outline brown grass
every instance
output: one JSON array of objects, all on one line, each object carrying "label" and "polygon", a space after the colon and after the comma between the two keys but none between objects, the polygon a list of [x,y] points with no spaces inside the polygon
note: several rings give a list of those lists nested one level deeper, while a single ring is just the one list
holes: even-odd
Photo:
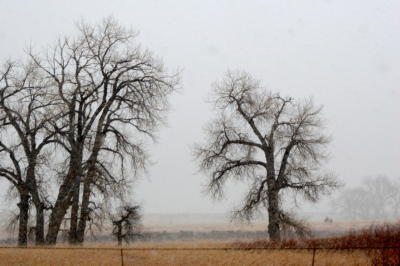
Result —
[{"label": "brown grass", "polygon": [[400,223],[394,224],[374,225],[362,230],[352,231],[345,235],[340,237],[324,238],[319,239],[287,240],[278,244],[270,241],[264,240],[249,242],[239,242],[234,244],[235,247],[244,248],[266,248],[270,247],[287,248],[325,248],[333,250],[339,250],[355,248],[356,247],[363,248],[363,252],[369,257],[373,265],[400,265]]},{"label": "brown grass", "polygon": [[[231,265],[297,265],[311,265],[312,257],[312,252],[305,250],[294,251],[288,250],[254,250],[250,251],[218,250],[184,250],[180,251],[168,250],[123,250],[124,265]],[[120,250],[75,250],[47,249],[43,250],[37,249],[0,249],[0,265],[121,265],[121,261]],[[373,265],[367,255],[363,252],[358,251],[352,252],[341,252],[317,251],[315,259],[315,265],[337,266],[338,265]],[[213,243],[187,243],[178,245],[184,248],[211,247],[222,247],[221,244],[214,245]],[[162,248],[178,248],[175,243],[171,245],[166,244],[156,246]],[[135,245],[135,247],[141,247],[141,245]],[[225,247],[229,247],[228,243]],[[146,248],[151,247],[146,245]]]},{"label": "brown grass", "polygon": [[[400,246],[400,223],[395,225],[388,225],[371,227],[367,230],[353,232],[341,237],[322,239],[294,240],[285,241],[279,245],[275,243],[263,240],[251,242],[239,242],[235,243],[219,242],[189,242],[157,243],[140,243],[123,247],[127,248],[136,248],[142,250],[133,250],[123,249],[123,255],[124,265],[253,265],[311,265],[313,254],[312,248],[332,248],[331,250],[316,250],[315,259],[315,265],[337,266],[342,265],[400,265],[400,259],[399,250],[378,250],[374,251],[366,250],[339,250],[342,248],[357,247],[379,247]],[[121,250],[93,250],[89,248],[117,248],[111,244],[103,244],[101,245],[87,245],[80,249],[59,249],[67,246],[58,246],[52,249],[0,249],[0,265],[121,265]],[[266,250],[250,249],[259,247],[304,248],[311,248],[310,250]],[[231,248],[248,248],[251,250],[232,250]],[[205,248],[222,248],[217,250],[205,250]],[[178,249],[182,247],[186,250],[164,250],[167,249]]]}]

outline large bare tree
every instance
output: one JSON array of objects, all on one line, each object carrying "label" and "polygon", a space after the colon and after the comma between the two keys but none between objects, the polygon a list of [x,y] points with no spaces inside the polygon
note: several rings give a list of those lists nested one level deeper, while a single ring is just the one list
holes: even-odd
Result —
[{"label": "large bare tree", "polygon": [[46,241],[50,244],[55,244],[61,223],[72,204],[70,239],[72,243],[82,242],[90,210],[89,206],[93,188],[101,184],[115,183],[117,175],[106,167],[105,161],[112,160],[114,166],[119,166],[119,174],[123,179],[126,175],[126,160],[130,161],[133,169],[130,173],[132,177],[136,170],[144,167],[146,158],[143,149],[147,137],[153,138],[154,131],[161,121],[168,104],[168,96],[175,91],[177,83],[177,75],[167,73],[161,61],[150,52],[142,49],[136,41],[136,34],[122,27],[112,19],[105,19],[99,26],[93,26],[83,23],[78,27],[79,33],[75,38],[67,38],[60,40],[54,48],[43,57],[30,53],[32,59],[53,86],[54,96],[62,102],[56,107],[62,118],[54,121],[53,131],[57,133],[59,144],[67,154],[69,164],[66,173],[62,176],[58,194],[51,213]]},{"label": "large bare tree", "polygon": [[292,192],[311,201],[316,201],[322,193],[329,192],[338,185],[333,175],[321,174],[319,170],[326,157],[325,149],[330,140],[323,132],[323,125],[320,114],[321,108],[314,106],[312,100],[298,101],[290,97],[286,98],[263,88],[260,83],[244,72],[228,72],[224,78],[215,84],[213,101],[217,111],[217,118],[209,123],[207,131],[208,141],[196,147],[196,156],[200,162],[200,166],[203,171],[210,175],[208,190],[215,196],[222,196],[224,185],[228,179],[250,180],[251,186],[245,198],[243,206],[236,211],[236,215],[247,219],[251,218],[255,210],[265,206],[268,212],[268,232],[271,239],[275,241],[281,241],[281,231],[283,226],[291,226],[300,231],[304,228],[292,215],[284,211],[282,204],[283,195]]},{"label": "large bare tree", "polygon": [[46,83],[40,76],[37,68],[33,63],[20,64],[8,62],[5,66],[0,81],[2,85],[0,89],[0,153],[3,157],[0,166],[0,175],[6,178],[18,192],[20,196],[19,209],[19,230],[18,243],[25,246],[27,242],[27,233],[29,202],[31,198],[36,210],[35,240],[37,244],[44,244],[44,211],[47,207],[45,193],[39,184],[43,181],[43,175],[37,174],[48,162],[46,147],[55,142],[55,134],[47,131],[49,121],[57,119],[57,115],[50,111],[55,102],[47,97],[47,88]]}]

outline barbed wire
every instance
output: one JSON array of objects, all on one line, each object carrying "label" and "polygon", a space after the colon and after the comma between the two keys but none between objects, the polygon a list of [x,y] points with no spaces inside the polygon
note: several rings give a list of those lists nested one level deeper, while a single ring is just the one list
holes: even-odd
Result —
[{"label": "barbed wire", "polygon": [[263,250],[362,250],[385,249],[400,249],[400,246],[363,246],[341,247],[232,247],[194,248],[172,248],[152,247],[148,248],[132,247],[131,248],[123,247],[57,247],[35,246],[0,246],[0,249],[32,249],[55,250],[104,250],[119,251],[122,249],[125,251],[240,251]]},{"label": "barbed wire", "polygon": [[341,251],[346,250],[348,251],[353,250],[379,250],[396,249],[400,249],[400,246],[364,246],[342,247],[234,247],[194,248],[165,248],[159,247],[145,248],[133,247],[129,248],[117,247],[60,247],[38,246],[0,246],[0,249],[10,249],[53,250],[73,250],[96,251],[100,250],[105,251],[119,251],[121,266],[124,266],[124,252],[129,251],[173,251],[177,252],[182,251],[228,251],[267,251],[265,250],[274,251],[293,251],[306,250],[312,252],[311,261],[311,266],[315,266],[315,259],[317,250]]}]

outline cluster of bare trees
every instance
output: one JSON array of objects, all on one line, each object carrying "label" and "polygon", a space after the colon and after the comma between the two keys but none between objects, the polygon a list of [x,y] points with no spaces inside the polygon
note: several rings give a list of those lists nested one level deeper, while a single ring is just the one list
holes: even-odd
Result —
[{"label": "cluster of bare trees", "polygon": [[398,219],[400,216],[400,184],[393,179],[391,179],[385,176],[378,176],[374,177],[365,178],[360,186],[352,188],[348,188],[341,191],[338,197],[332,203],[335,212],[343,218],[355,220],[377,220]]},{"label": "cluster of bare trees", "polygon": [[55,244],[63,223],[67,220],[69,225],[69,239],[71,243],[80,243],[84,241],[87,224],[103,211],[111,198],[123,199],[133,177],[146,166],[145,144],[154,137],[154,133],[168,107],[168,96],[176,90],[178,75],[167,73],[161,61],[147,50],[141,49],[136,40],[136,34],[122,27],[112,19],[106,19],[99,25],[79,24],[77,35],[71,38],[62,38],[53,46],[42,53],[35,53],[32,49],[27,52],[27,60],[18,62],[8,62],[4,64],[0,73],[0,176],[7,179],[18,196],[19,222],[18,243],[23,246],[27,244],[28,219],[35,219],[35,239],[37,244]]},{"label": "cluster of bare trees", "polygon": [[[98,27],[82,23],[78,25],[78,34],[72,38],[62,38],[53,46],[41,54],[28,49],[26,61],[5,63],[0,73],[0,176],[8,180],[14,193],[19,197],[18,231],[18,244],[27,245],[28,221],[35,220],[35,240],[37,244],[55,244],[60,231],[68,230],[69,243],[83,243],[88,228],[106,214],[108,205],[113,198],[123,200],[133,176],[146,166],[145,144],[154,137],[155,130],[162,120],[168,105],[168,98],[176,89],[179,80],[177,74],[168,74],[161,61],[136,43],[136,34],[120,26],[112,19],[105,19]],[[240,72],[230,73],[215,85],[214,101],[218,116],[209,125],[207,132],[209,139],[203,144],[197,146],[196,153],[202,170],[210,175],[209,190],[214,196],[221,196],[225,182],[233,178],[250,181],[250,186],[242,207],[235,212],[236,216],[250,219],[256,211],[266,207],[269,222],[268,233],[273,240],[279,241],[283,230],[293,228],[300,234],[306,232],[306,227],[283,208],[282,201],[284,195],[292,193],[313,201],[338,186],[334,176],[320,172],[320,168],[326,157],[325,149],[330,140],[323,132],[320,107],[315,107],[312,100],[299,101],[266,90],[248,74]],[[140,217],[137,206],[131,207],[128,203],[112,221],[119,244],[138,228]]]}]

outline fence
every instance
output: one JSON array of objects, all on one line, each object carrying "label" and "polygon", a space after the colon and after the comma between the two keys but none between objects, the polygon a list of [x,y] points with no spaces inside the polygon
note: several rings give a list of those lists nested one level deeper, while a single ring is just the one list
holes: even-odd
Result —
[{"label": "fence", "polygon": [[312,252],[311,262],[310,265],[315,266],[315,258],[317,251],[322,250],[346,251],[357,250],[388,250],[399,249],[399,255],[400,253],[400,246],[369,247],[342,247],[338,248],[332,247],[288,247],[284,248],[272,247],[253,247],[249,248],[227,247],[196,248],[147,248],[133,247],[131,248],[93,247],[35,247],[37,246],[26,247],[0,246],[0,249],[27,249],[50,250],[102,250],[119,251],[121,265],[124,266],[124,251],[173,251],[177,252],[182,251],[227,251],[225,252],[234,251],[265,251],[269,250],[280,251],[288,251],[292,250],[295,251],[304,250]]}]

